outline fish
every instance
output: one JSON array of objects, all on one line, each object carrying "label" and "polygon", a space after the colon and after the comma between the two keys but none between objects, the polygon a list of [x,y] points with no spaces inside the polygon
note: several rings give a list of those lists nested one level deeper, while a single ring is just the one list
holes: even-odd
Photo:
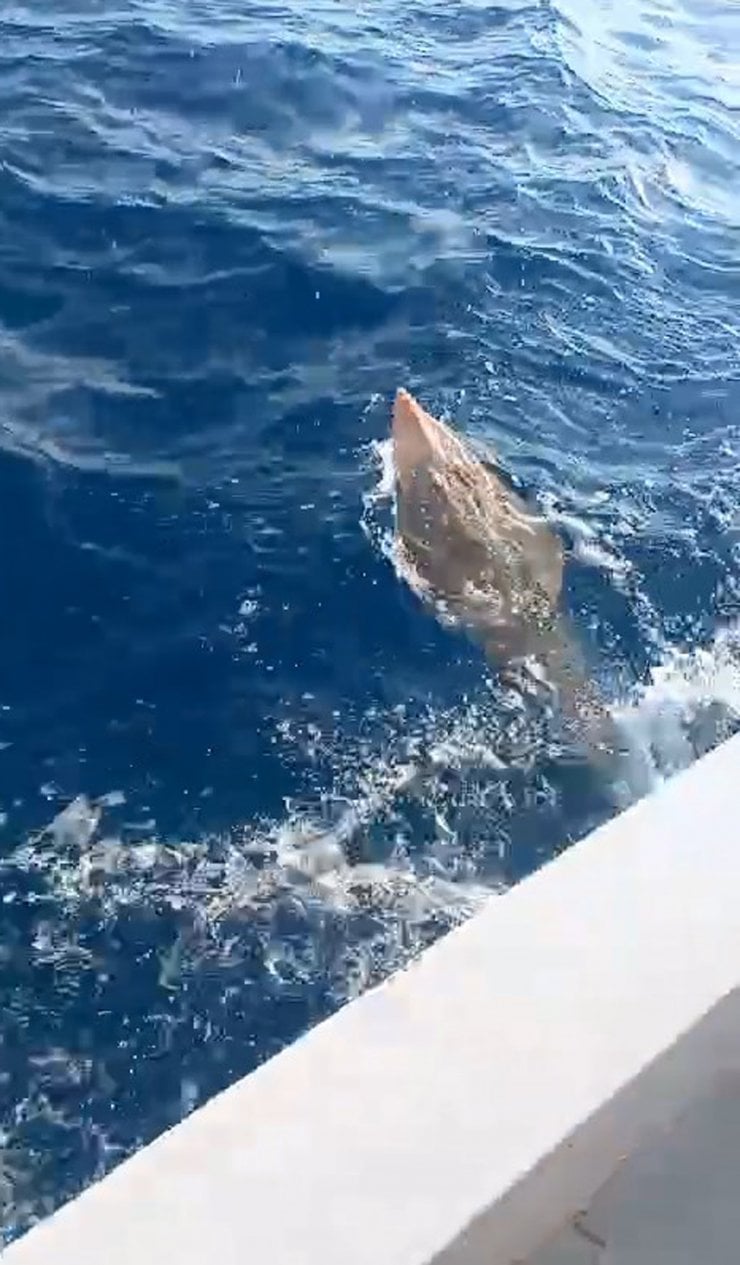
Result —
[{"label": "fish", "polygon": [[561,539],[542,514],[527,503],[504,475],[493,452],[479,454],[469,440],[426,411],[415,397],[402,387],[394,398],[391,429],[395,491],[395,547],[402,575],[442,621],[463,630],[478,643],[501,677],[521,680],[523,670],[554,692],[566,731],[597,760],[617,750],[619,743],[615,724],[586,665],[583,650],[562,605],[565,553]]}]

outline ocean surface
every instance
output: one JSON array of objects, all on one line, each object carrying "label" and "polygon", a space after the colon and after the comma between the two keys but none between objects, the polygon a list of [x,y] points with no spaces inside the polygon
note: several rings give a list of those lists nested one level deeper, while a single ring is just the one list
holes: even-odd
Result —
[{"label": "ocean surface", "polygon": [[[740,726],[740,9],[734,0],[425,0],[270,4],[219,0],[39,0],[0,8],[0,1227],[9,1239],[468,914],[486,894],[503,888]],[[629,740],[631,762],[616,784],[562,755],[549,726],[487,667],[478,650],[423,607],[393,567],[387,434],[391,396],[400,383],[496,453],[504,467],[544,509],[567,545],[566,602],[597,682]]]}]

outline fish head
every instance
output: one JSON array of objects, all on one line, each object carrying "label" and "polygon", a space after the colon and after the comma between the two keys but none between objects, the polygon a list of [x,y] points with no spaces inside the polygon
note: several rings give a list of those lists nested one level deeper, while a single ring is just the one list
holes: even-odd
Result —
[{"label": "fish head", "polygon": [[495,526],[497,490],[488,470],[449,427],[426,412],[407,391],[398,391],[393,408],[392,436],[396,494],[396,525],[398,538],[419,579],[437,599],[455,604],[483,589],[490,590],[490,572],[501,549]]}]

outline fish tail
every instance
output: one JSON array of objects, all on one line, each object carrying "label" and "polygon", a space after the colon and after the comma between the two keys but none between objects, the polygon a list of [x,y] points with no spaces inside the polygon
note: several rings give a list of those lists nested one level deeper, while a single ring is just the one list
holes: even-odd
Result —
[{"label": "fish tail", "polygon": [[626,752],[624,741],[599,687],[589,671],[580,647],[563,618],[559,617],[553,629],[549,631],[542,647],[541,657],[550,685],[555,689],[560,713],[567,736],[577,748],[583,751],[589,761],[599,767],[607,767]]}]

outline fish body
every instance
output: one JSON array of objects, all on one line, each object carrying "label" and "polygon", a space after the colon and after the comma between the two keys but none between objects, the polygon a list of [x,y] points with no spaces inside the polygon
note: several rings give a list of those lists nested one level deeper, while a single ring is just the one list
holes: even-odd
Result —
[{"label": "fish body", "polygon": [[393,407],[392,436],[396,499],[396,545],[412,584],[440,615],[462,628],[482,645],[488,658],[503,672],[530,663],[557,693],[564,720],[575,726],[591,747],[613,746],[613,724],[585,667],[583,655],[561,606],[564,556],[561,540],[543,516],[533,511],[496,469],[495,458],[483,460],[463,437],[429,413],[406,390],[398,390]]}]

